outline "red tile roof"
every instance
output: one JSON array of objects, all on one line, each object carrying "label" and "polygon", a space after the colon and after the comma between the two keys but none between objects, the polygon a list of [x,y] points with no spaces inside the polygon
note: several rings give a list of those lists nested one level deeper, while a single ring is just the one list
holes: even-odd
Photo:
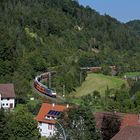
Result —
[{"label": "red tile roof", "polygon": [[39,122],[50,123],[55,124],[56,120],[51,120],[45,119],[46,116],[50,110],[52,110],[62,112],[66,110],[68,108],[66,106],[62,105],[56,105],[55,103],[54,107],[52,104],[47,103],[43,103],[38,114],[35,119]]},{"label": "red tile roof", "polygon": [[95,115],[96,127],[99,129],[101,129],[102,125],[103,117],[105,116],[109,116],[122,118],[123,117],[123,113],[121,113],[115,112],[117,113],[109,112],[96,112]]},{"label": "red tile roof", "polygon": [[14,85],[12,84],[0,84],[0,90],[1,98],[15,98],[15,96]]},{"label": "red tile roof", "polygon": [[138,119],[138,114],[125,114],[122,120],[120,129],[122,129],[127,126],[140,126],[140,123]]},{"label": "red tile roof", "polygon": [[124,128],[115,135],[111,140],[140,140],[140,127],[136,126],[128,126]]},{"label": "red tile roof", "polygon": [[140,121],[138,119],[138,114],[129,114],[121,113],[115,112],[117,113],[109,112],[97,112],[96,114],[95,112],[95,116],[96,126],[99,130],[100,129],[102,124],[103,118],[104,115],[108,116],[112,115],[111,116],[115,115],[113,116],[117,115],[121,120],[121,123],[120,130],[126,127],[127,126],[140,126]]}]

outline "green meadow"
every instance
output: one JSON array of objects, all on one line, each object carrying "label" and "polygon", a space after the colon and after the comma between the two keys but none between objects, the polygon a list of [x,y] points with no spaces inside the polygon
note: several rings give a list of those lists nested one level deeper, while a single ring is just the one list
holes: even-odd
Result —
[{"label": "green meadow", "polygon": [[95,91],[99,91],[103,97],[103,94],[104,96],[105,91],[108,87],[109,89],[114,88],[120,88],[122,84],[126,83],[125,82],[124,80],[116,77],[108,76],[102,74],[90,73],[82,84],[81,86],[76,89],[76,92],[72,93],[76,95],[74,96],[77,97],[83,96],[88,94],[92,94]]}]

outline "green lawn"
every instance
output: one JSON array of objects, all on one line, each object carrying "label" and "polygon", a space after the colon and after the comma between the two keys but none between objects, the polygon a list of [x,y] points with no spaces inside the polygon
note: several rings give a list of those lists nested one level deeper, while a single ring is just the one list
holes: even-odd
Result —
[{"label": "green lawn", "polygon": [[47,140],[47,138],[45,137],[41,137],[40,140]]},{"label": "green lawn", "polygon": [[128,72],[123,75],[130,76],[136,76],[140,75],[140,72]]},{"label": "green lawn", "polygon": [[124,82],[125,84],[125,81],[121,79],[116,77],[108,76],[102,74],[98,74],[92,73],[90,75],[89,73],[86,79],[81,86],[82,87],[79,87],[75,90],[77,91],[72,94],[74,95],[75,93],[75,97],[79,97],[85,95],[93,93],[93,91],[97,90],[98,91],[102,94],[100,95],[104,95],[105,91],[107,88],[108,85],[108,88],[120,88],[120,87]]}]

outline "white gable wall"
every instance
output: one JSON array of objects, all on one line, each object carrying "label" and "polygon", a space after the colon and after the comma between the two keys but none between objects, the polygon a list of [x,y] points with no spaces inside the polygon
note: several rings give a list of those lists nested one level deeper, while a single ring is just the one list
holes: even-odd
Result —
[{"label": "white gable wall", "polygon": [[0,100],[1,106],[2,108],[6,109],[11,107],[11,105],[13,110],[15,106],[15,99],[2,99]]},{"label": "white gable wall", "polygon": [[54,132],[55,134],[55,125],[53,124],[43,123],[39,123],[38,128],[39,126],[39,130],[41,134],[41,136],[44,136],[49,137],[53,136]]}]

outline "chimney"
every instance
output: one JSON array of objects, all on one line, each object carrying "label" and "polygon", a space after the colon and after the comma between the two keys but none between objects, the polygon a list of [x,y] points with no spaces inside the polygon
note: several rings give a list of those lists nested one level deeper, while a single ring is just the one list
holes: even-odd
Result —
[{"label": "chimney", "polygon": [[66,108],[69,108],[69,104],[68,105],[67,103]]},{"label": "chimney", "polygon": [[0,110],[1,108],[1,103],[2,105],[1,100],[1,92],[0,95]]},{"label": "chimney", "polygon": [[56,106],[55,105],[55,103],[52,103],[52,107]]}]

